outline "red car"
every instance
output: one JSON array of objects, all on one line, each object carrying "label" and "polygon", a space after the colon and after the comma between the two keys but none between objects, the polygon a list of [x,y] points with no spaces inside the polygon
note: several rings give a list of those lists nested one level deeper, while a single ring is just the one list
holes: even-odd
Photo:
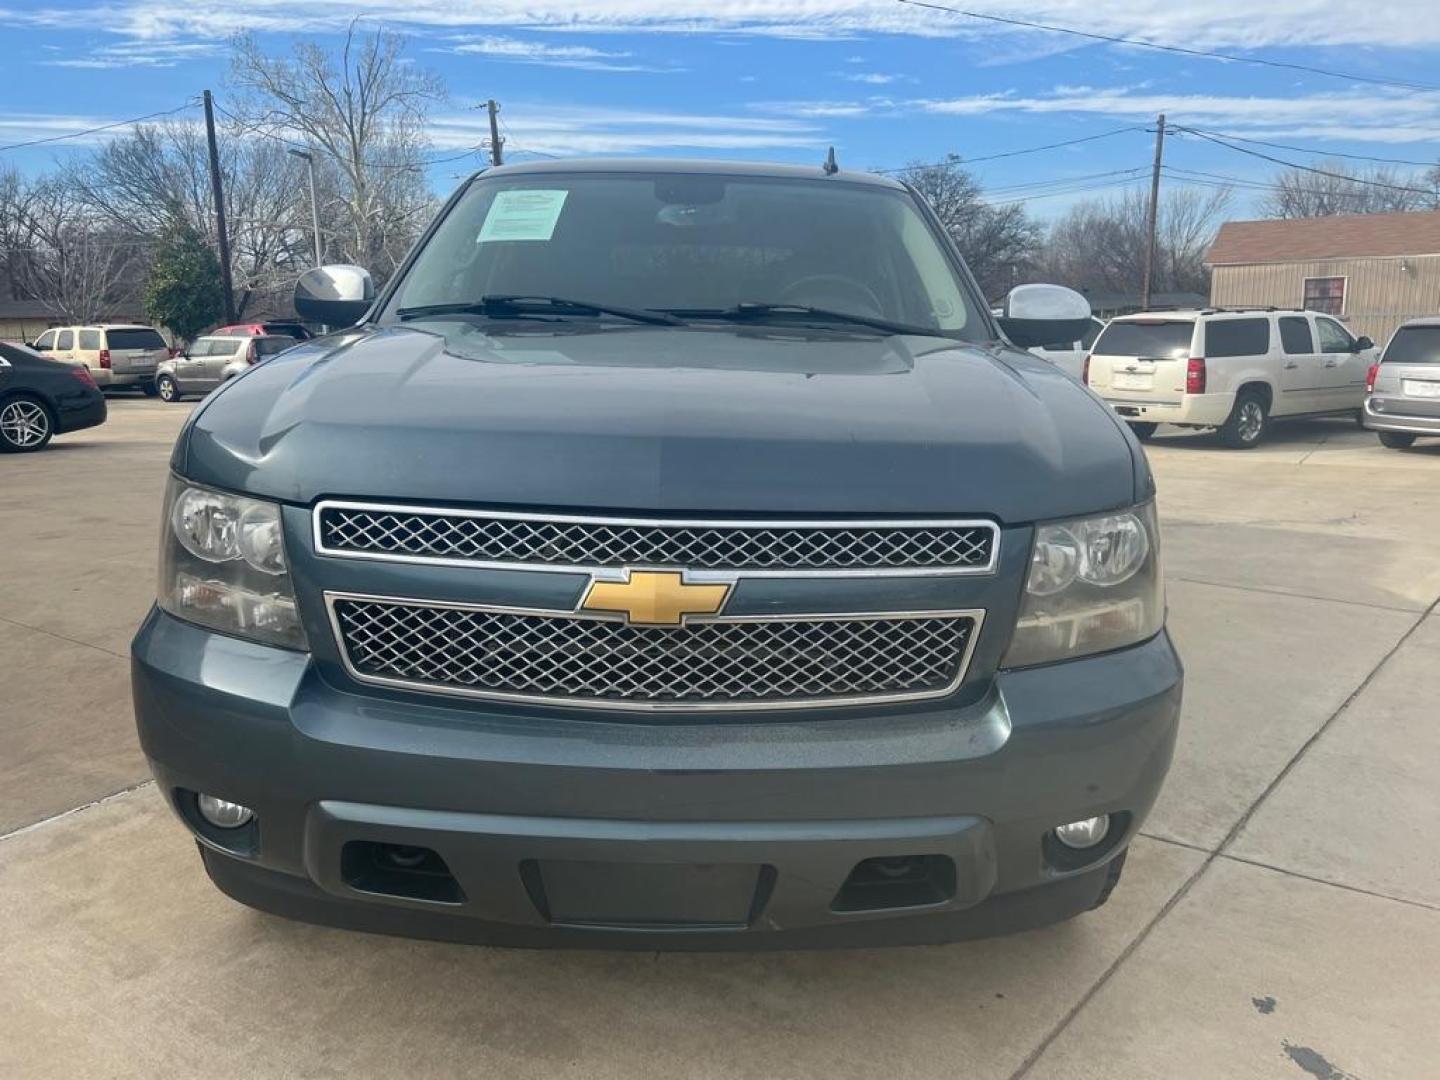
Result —
[{"label": "red car", "polygon": [[221,327],[214,331],[212,336],[253,336],[282,335],[291,337],[298,341],[306,341],[313,337],[312,333],[298,322],[271,321],[259,323],[244,323]]}]

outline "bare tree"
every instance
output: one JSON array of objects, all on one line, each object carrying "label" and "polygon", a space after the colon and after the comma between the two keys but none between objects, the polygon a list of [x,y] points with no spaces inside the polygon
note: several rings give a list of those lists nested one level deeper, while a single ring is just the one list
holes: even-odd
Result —
[{"label": "bare tree", "polygon": [[980,188],[958,155],[950,154],[942,165],[910,165],[899,174],[929,202],[947,231],[955,241],[988,299],[1000,296],[1030,273],[1039,252],[1041,229],[1018,203],[996,206],[984,201]]},{"label": "bare tree", "polygon": [[[140,127],[109,142],[90,159],[72,168],[66,176],[90,207],[118,227],[154,237],[181,225],[194,229],[218,248],[204,129],[196,123],[176,122]],[[280,293],[305,264],[308,250],[308,206],[301,201],[305,187],[296,163],[280,143],[240,131],[232,124],[221,126],[220,165],[224,185],[237,313],[243,316],[256,302]]]},{"label": "bare tree", "polygon": [[93,322],[132,298],[143,240],[94,216],[63,177],[51,176],[28,182],[12,169],[0,175],[0,244],[4,251],[4,270],[13,291],[20,297],[39,301],[69,322]]},{"label": "bare tree", "polygon": [[333,56],[312,42],[297,43],[289,57],[267,57],[251,35],[236,38],[231,80],[246,96],[243,113],[256,132],[305,144],[323,163],[322,175],[336,202],[321,215],[334,223],[325,244],[330,254],[364,265],[380,279],[389,275],[421,227],[430,204],[423,175],[425,124],[430,106],[444,95],[439,78],[403,61],[404,38],[383,29],[361,34],[353,20],[338,54]]},{"label": "bare tree", "polygon": [[[1081,201],[1052,226],[1042,260],[1044,278],[1088,292],[1138,292],[1146,238],[1148,194],[1133,190],[1119,197]],[[1229,189],[1171,188],[1162,195],[1158,213],[1154,291],[1190,291],[1207,295],[1210,281],[1203,259],[1232,198]]]},{"label": "bare tree", "polygon": [[1291,167],[1278,172],[1271,179],[1272,190],[1260,200],[1259,209],[1263,216],[1274,218],[1303,218],[1350,214],[1440,209],[1440,164],[1421,173],[1411,173],[1385,165],[1358,167],[1342,159],[1322,159],[1307,168]]}]

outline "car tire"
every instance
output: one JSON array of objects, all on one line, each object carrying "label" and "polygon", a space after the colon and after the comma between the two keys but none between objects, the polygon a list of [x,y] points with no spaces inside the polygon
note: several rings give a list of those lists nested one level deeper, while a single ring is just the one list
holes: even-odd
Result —
[{"label": "car tire", "polygon": [[156,392],[160,399],[168,403],[179,402],[183,396],[173,378],[168,375],[161,375],[156,380],[155,384]]},{"label": "car tire", "polygon": [[1088,910],[1096,910],[1105,904],[1114,890],[1121,877],[1128,852],[1128,848],[1119,853],[1107,866],[1105,881],[1099,894]]},{"label": "car tire", "polygon": [[1392,449],[1406,449],[1412,446],[1417,436],[1413,434],[1398,432],[1381,431],[1377,433],[1380,442],[1384,447]]},{"label": "car tire", "polygon": [[54,433],[55,419],[49,407],[41,398],[28,394],[15,394],[0,401],[0,452],[23,453],[38,451],[48,445]]},{"label": "car tire", "polygon": [[1143,442],[1149,441],[1153,436],[1158,426],[1158,423],[1148,422],[1130,422],[1128,425],[1137,438]]},{"label": "car tire", "polygon": [[152,398],[157,397],[159,392],[157,384],[158,380],[149,380],[139,384],[142,393],[145,397]]},{"label": "car tire", "polygon": [[1228,418],[1219,428],[1220,443],[1229,449],[1251,449],[1260,444],[1268,430],[1269,417],[1266,403],[1262,394],[1252,391],[1247,391],[1238,395]]}]

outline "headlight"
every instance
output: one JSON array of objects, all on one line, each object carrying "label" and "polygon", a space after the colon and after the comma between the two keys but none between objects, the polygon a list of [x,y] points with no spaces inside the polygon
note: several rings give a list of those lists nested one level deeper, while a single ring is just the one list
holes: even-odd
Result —
[{"label": "headlight", "polygon": [[1156,634],[1164,624],[1164,602],[1154,507],[1152,503],[1127,511],[1037,526],[1033,552],[1019,618],[1003,667],[1021,667],[1083,656],[1135,644]]},{"label": "headlight", "polygon": [[167,490],[162,537],[158,605],[175,616],[213,629],[262,642],[298,649],[307,648],[286,560],[279,505],[272,503],[202,488],[172,477]]}]

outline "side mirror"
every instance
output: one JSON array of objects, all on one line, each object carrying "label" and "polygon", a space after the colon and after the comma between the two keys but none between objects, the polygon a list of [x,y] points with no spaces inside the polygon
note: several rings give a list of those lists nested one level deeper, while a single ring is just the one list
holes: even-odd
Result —
[{"label": "side mirror", "polygon": [[1015,287],[1007,294],[998,321],[1007,338],[1015,345],[1026,349],[1060,341],[1078,341],[1090,329],[1091,309],[1088,300],[1077,292],[1065,287],[1047,284],[1029,284]]},{"label": "side mirror", "polygon": [[298,314],[306,320],[332,326],[350,326],[357,322],[371,306],[376,295],[371,275],[361,267],[345,264],[338,264],[312,268],[301,275],[295,286],[294,305]]},{"label": "side mirror", "polygon": [[1362,335],[1355,341],[1355,347],[1357,352],[1367,350],[1374,347],[1374,342],[1370,337]]}]

